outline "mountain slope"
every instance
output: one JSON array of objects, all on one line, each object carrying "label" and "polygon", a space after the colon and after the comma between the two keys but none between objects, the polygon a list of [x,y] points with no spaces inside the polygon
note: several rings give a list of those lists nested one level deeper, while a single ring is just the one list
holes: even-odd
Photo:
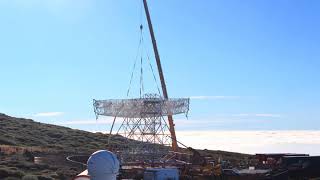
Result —
[{"label": "mountain slope", "polygon": [[[105,145],[107,141],[108,136],[101,133],[94,133],[53,125],[36,122],[30,119],[18,118],[8,116],[4,114],[0,114],[0,180],[21,179],[25,176],[31,178],[28,176],[32,175],[33,179],[46,180],[51,180],[56,179],[65,180],[70,179],[83,170],[85,167],[66,161],[66,156],[76,154],[90,154],[95,151],[101,149],[105,149]],[[34,157],[41,157],[44,162],[35,164]]]},{"label": "mountain slope", "polygon": [[59,150],[67,152],[83,152],[83,153],[95,151],[95,150],[104,148],[107,141],[108,136],[101,133],[92,133],[60,126],[53,125],[36,122],[30,119],[18,118],[11,117],[4,114],[0,114],[0,144],[4,145],[19,146],[24,146],[28,147],[32,146],[48,148],[55,150]]}]

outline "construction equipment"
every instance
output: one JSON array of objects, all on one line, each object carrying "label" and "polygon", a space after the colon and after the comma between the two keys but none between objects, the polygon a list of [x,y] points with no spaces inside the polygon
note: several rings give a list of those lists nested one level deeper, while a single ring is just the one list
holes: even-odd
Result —
[{"label": "construction equipment", "polygon": [[[150,33],[152,41],[155,57],[157,64],[162,89],[164,99],[168,99],[168,95],[165,81],[162,69],[159,52],[158,49],[154,33],[150,15],[147,3],[147,0],[143,0],[145,11],[148,23]],[[174,124],[173,120],[172,115],[168,115],[168,119],[170,132],[172,139],[173,137],[172,145],[172,149],[173,151],[177,151],[178,149],[178,144],[176,140],[176,136],[175,131]]]}]

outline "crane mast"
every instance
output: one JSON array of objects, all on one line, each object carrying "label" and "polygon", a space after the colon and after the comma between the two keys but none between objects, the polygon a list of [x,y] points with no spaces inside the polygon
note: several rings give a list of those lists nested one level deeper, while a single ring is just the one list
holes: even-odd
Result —
[{"label": "crane mast", "polygon": [[[148,7],[147,0],[143,0],[144,7],[147,19],[149,29],[151,37],[154,53],[158,70],[161,84],[163,94],[163,98],[168,99],[168,95],[165,81],[162,69],[159,53],[154,33],[150,15]],[[172,115],[168,115],[169,128],[172,140],[172,149],[173,151],[177,151],[178,150],[178,146],[176,138],[175,129]]]}]

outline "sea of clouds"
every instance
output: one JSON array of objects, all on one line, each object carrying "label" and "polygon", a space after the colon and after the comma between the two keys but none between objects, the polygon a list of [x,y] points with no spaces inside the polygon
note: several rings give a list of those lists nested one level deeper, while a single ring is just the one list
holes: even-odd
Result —
[{"label": "sea of clouds", "polygon": [[[320,130],[210,130],[191,130],[194,129],[200,129],[196,126],[203,127],[206,125],[200,122],[181,120],[175,122],[180,125],[178,131],[176,132],[178,141],[188,146],[198,149],[220,150],[245,153],[249,154],[262,153],[306,153],[312,155],[320,155]],[[62,125],[77,129],[81,129],[93,132],[103,132],[107,133],[110,132],[105,130],[110,128],[113,118],[103,118],[105,119],[93,120],[70,121],[56,124]],[[116,130],[120,124],[116,122],[114,130]],[[225,121],[221,121],[221,123],[225,123]],[[215,123],[219,123],[217,120]]]},{"label": "sea of clouds", "polygon": [[280,130],[274,131],[270,130],[262,131],[261,130],[257,131],[252,130],[248,131],[235,131],[230,130],[226,131],[219,130],[215,131],[177,131],[177,139],[184,144],[199,149],[221,150],[253,154],[258,153],[306,153],[312,155],[320,155],[320,131],[304,130],[299,131],[293,130],[284,131]]}]

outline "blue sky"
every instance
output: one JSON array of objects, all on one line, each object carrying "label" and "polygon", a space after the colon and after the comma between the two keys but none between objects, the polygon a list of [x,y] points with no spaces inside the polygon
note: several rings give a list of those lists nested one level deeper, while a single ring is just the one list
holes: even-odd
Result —
[{"label": "blue sky", "polygon": [[[170,97],[191,97],[191,107],[188,120],[183,116],[176,116],[176,130],[320,130],[320,124],[320,70],[320,0],[246,0],[242,1],[232,0],[223,1],[209,0],[199,2],[188,0],[164,0],[158,1],[150,0],[149,4]],[[95,0],[0,0],[0,112],[15,116],[31,118],[43,122],[65,125],[75,128],[96,131],[104,131],[109,129],[109,119],[95,121],[91,99],[125,98],[140,36],[139,27],[141,20],[141,4],[139,0]],[[156,92],[150,69],[145,65],[145,84],[152,92]],[[152,48],[146,27],[144,34],[146,50],[152,55]],[[133,95],[138,96],[138,79],[134,79]],[[141,22],[146,26],[144,13]],[[152,56],[152,64],[156,67]]]}]

